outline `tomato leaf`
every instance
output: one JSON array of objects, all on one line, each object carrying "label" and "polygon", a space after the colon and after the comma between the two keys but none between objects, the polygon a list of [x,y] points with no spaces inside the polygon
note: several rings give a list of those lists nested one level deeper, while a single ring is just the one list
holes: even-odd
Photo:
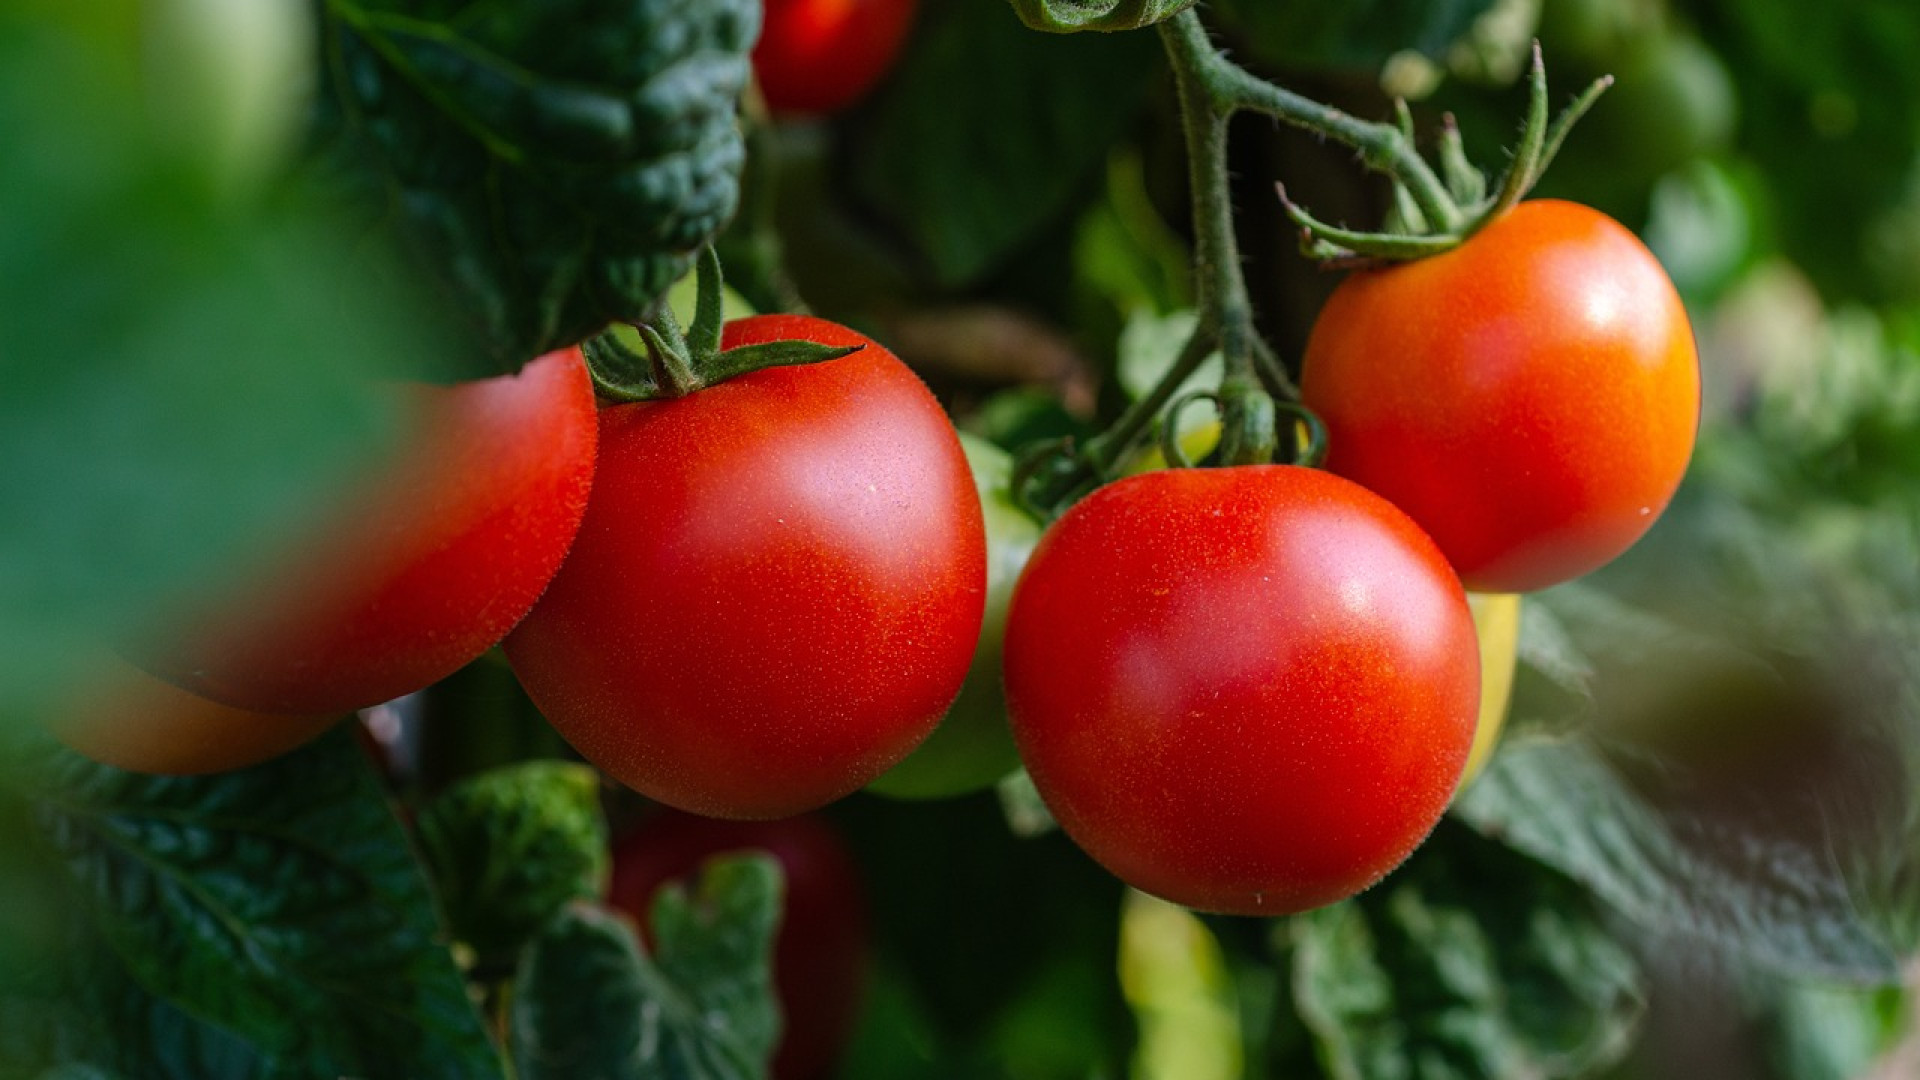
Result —
[{"label": "tomato leaf", "polygon": [[46,842],[61,859],[85,919],[75,928],[98,964],[77,974],[75,1008],[92,1035],[79,1043],[83,1061],[134,1075],[271,1077],[330,1075],[425,1080],[501,1076],[501,1064],[446,947],[427,883],[353,735],[341,730],[296,753],[255,768],[210,778],[162,778],[122,773],[54,749],[37,756],[30,783]]},{"label": "tomato leaf", "polygon": [[1156,39],[1151,34],[1095,35],[1055,38],[1031,34],[992,3],[930,5],[870,124],[857,134],[852,178],[857,192],[905,231],[939,284],[965,285],[1000,267],[1021,245],[1074,208],[1075,195],[1096,179],[1110,147],[1125,133],[1158,67]]},{"label": "tomato leaf", "polygon": [[1389,0],[1339,4],[1277,4],[1264,0],[1218,0],[1209,11],[1258,62],[1310,70],[1355,72],[1373,77],[1391,55],[1410,49],[1436,59],[1444,59],[1450,46],[1469,33],[1475,22],[1493,6],[1493,0],[1447,0],[1417,3]]},{"label": "tomato leaf", "polygon": [[511,1025],[514,1060],[521,1080],[590,1076],[619,1080],[665,1076],[699,1080],[744,1080],[765,1075],[778,1023],[768,964],[780,900],[780,872],[771,857],[754,856],[710,862],[696,896],[667,888],[656,902],[653,919],[658,941],[657,956],[645,956],[630,924],[605,907],[580,901],[558,912],[524,952],[516,979]]},{"label": "tomato leaf", "polygon": [[607,831],[599,800],[599,775],[588,766],[564,762],[529,762],[486,772],[465,781],[436,798],[419,814],[418,829],[420,846],[453,933],[485,958],[513,957],[569,900],[595,897],[603,893],[608,869]]},{"label": "tomato leaf", "polygon": [[1407,864],[1380,886],[1348,902],[1310,912],[1289,924],[1294,1004],[1319,1045],[1321,1059],[1336,1080],[1383,1076],[1436,1080],[1465,1076],[1589,1076],[1625,1054],[1645,1004],[1639,972],[1631,954],[1603,925],[1598,910],[1574,882],[1463,829],[1444,824]]},{"label": "tomato leaf", "polygon": [[[295,200],[232,200],[208,189],[152,128],[142,87],[125,79],[141,69],[138,34],[74,29],[81,14],[51,3],[41,15],[0,13],[0,128],[16,146],[30,146],[0,176],[0,395],[0,716],[25,715],[72,687],[101,638],[126,634],[176,595],[230,580],[232,568],[330,498],[351,470],[381,449],[397,418],[375,379],[414,376],[433,347],[415,323],[406,287],[381,294],[344,268],[346,252],[328,217]],[[138,24],[123,14],[100,17],[119,29]],[[49,85],[71,85],[72,93],[45,94]]]},{"label": "tomato leaf", "polygon": [[321,130],[327,149],[325,182],[356,200],[370,221],[391,225],[446,293],[497,363],[504,365],[586,338],[613,320],[642,321],[735,210],[744,149],[733,113],[749,73],[747,52],[758,33],[761,8],[750,0],[578,0],[489,4],[481,9],[422,0],[334,0],[324,6],[326,63]]},{"label": "tomato leaf", "polygon": [[1141,28],[1167,19],[1192,6],[1196,0],[1010,0],[1023,23],[1032,29],[1055,33],[1094,31],[1110,32]]},{"label": "tomato leaf", "polygon": [[[1903,717],[1911,699],[1890,656],[1899,646],[1865,639],[1801,656],[1769,650],[1749,639],[1687,625],[1580,586],[1540,594],[1529,607],[1549,609],[1583,653],[1593,673],[1579,728],[1560,721],[1514,738],[1455,806],[1460,819],[1580,880],[1629,918],[1660,934],[1675,934],[1782,972],[1850,978],[1890,979],[1902,939],[1920,919],[1915,863],[1901,823],[1914,794]],[[1843,625],[1832,622],[1810,637],[1842,639]],[[1539,697],[1517,696],[1515,713],[1540,709]]]}]

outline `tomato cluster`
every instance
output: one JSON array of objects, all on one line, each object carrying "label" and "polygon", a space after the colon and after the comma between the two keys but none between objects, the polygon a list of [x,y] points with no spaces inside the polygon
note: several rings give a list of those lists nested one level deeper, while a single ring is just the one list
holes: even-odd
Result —
[{"label": "tomato cluster", "polygon": [[1044,534],[1007,497],[1009,461],[996,447],[963,444],[926,385],[883,346],[845,327],[801,315],[736,318],[720,334],[724,350],[802,341],[850,350],[825,362],[761,367],[683,395],[597,407],[581,353],[544,356],[516,377],[419,392],[422,419],[412,453],[292,564],[140,655],[179,687],[134,685],[142,710],[182,720],[157,736],[190,752],[154,756],[150,739],[101,740],[96,708],[62,732],[101,759],[172,771],[231,767],[290,747],[321,729],[321,717],[421,689],[500,642],[524,689],[557,730],[606,774],[661,803],[713,819],[788,819],[870,784],[888,794],[940,798],[988,785],[1022,763],[1067,834],[1127,883],[1198,909],[1251,914],[1295,912],[1353,895],[1395,867],[1435,825],[1471,760],[1484,760],[1510,680],[1518,601],[1489,600],[1477,631],[1463,586],[1511,594],[1589,572],[1635,541],[1671,497],[1689,456],[1698,409],[1698,368],[1684,309],[1648,251],[1612,220],[1566,202],[1525,202],[1448,254],[1349,277],[1326,305],[1304,357],[1303,397],[1329,429],[1330,470],[1270,465],[1138,471],[1073,504]]}]

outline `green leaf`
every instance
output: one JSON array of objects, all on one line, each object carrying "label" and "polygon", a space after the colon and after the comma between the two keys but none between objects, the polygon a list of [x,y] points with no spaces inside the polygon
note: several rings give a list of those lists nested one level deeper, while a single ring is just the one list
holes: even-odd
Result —
[{"label": "green leaf", "polygon": [[780,871],[770,856],[749,856],[711,861],[694,897],[670,886],[657,897],[653,917],[658,955],[644,956],[631,925],[604,906],[578,902],[563,909],[529,945],[518,968],[511,1021],[514,1057],[520,1080],[653,1080],[752,1080],[765,1075],[778,1024],[769,971],[772,936],[780,908]]},{"label": "green leaf", "polygon": [[500,365],[588,338],[612,320],[641,321],[735,210],[744,150],[734,111],[749,74],[747,53],[758,33],[761,8],[751,0],[572,0],[471,5],[440,0],[332,0],[323,7],[326,57],[322,134],[329,144],[324,183],[353,196],[371,220],[386,217]]},{"label": "green leaf", "polygon": [[1011,0],[1016,13],[1027,26],[1036,30],[1055,33],[1071,33],[1083,31],[1120,31],[1141,28],[1167,19],[1192,6],[1196,0]]},{"label": "green leaf", "polygon": [[909,236],[940,285],[966,285],[999,268],[1043,229],[1077,209],[1077,198],[1097,177],[1110,149],[1129,128],[1146,89],[1161,70],[1154,35],[1048,37],[1031,34],[991,3],[931,5],[872,121],[858,132],[851,177],[856,191]]},{"label": "green leaf", "polygon": [[597,897],[604,892],[609,860],[606,824],[599,803],[599,775],[589,766],[563,762],[530,762],[493,770],[466,780],[433,800],[422,812],[417,823],[420,846],[453,933],[485,958],[510,958],[571,900]]},{"label": "green leaf", "polygon": [[137,34],[126,57],[115,33],[89,37],[57,17],[23,17],[0,13],[0,128],[20,147],[0,179],[0,486],[0,715],[33,712],[89,674],[85,663],[103,640],[126,635],[177,597],[211,588],[274,541],[287,541],[354,468],[379,453],[396,427],[398,401],[378,380],[413,376],[433,350],[408,309],[409,289],[378,292],[353,269],[331,219],[292,199],[261,205],[229,201],[210,190],[198,169],[150,131],[141,87],[124,83],[124,68],[139,69]]},{"label": "green leaf", "polygon": [[501,1066],[445,945],[424,876],[363,754],[350,732],[339,731],[300,751],[253,769],[206,778],[160,778],[123,773],[53,750],[37,760],[33,788],[44,835],[80,892],[88,931],[100,950],[100,969],[80,975],[86,1016],[96,1020],[85,1060],[134,1075],[280,1077],[325,1075],[427,1080],[501,1076]]},{"label": "green leaf", "polygon": [[1410,49],[1436,61],[1445,57],[1451,45],[1470,33],[1476,20],[1494,6],[1494,0],[1351,0],[1335,4],[1274,3],[1269,0],[1216,0],[1210,12],[1258,61],[1299,69],[1377,74],[1390,56]]},{"label": "green leaf", "polygon": [[1445,824],[1409,862],[1382,885],[1352,901],[1311,912],[1289,923],[1294,1003],[1315,1037],[1322,1062],[1336,1080],[1391,1077],[1409,1080],[1453,1080],[1497,1076],[1573,1077],[1589,1075],[1624,1054],[1645,1004],[1641,978],[1630,953],[1606,931],[1592,903],[1575,884],[1532,861]]},{"label": "green leaf", "polygon": [[1915,922],[1914,859],[1902,825],[1913,796],[1910,736],[1903,734],[1912,699],[1898,672],[1899,640],[1851,639],[1842,622],[1802,622],[1797,631],[1807,655],[1782,654],[1726,630],[1707,631],[1609,598],[1589,588],[1568,587],[1539,595],[1529,606],[1550,609],[1581,648],[1593,671],[1586,726],[1513,738],[1454,808],[1462,820],[1580,880],[1630,919],[1662,932],[1682,934],[1779,971],[1861,979],[1891,979],[1899,940]]}]

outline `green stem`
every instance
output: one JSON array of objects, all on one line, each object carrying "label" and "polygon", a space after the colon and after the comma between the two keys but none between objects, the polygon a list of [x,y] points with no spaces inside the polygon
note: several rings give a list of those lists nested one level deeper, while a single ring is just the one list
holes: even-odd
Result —
[{"label": "green stem", "polygon": [[1342,142],[1358,151],[1369,168],[1388,175],[1404,185],[1432,226],[1441,232],[1457,232],[1465,217],[1437,174],[1416,152],[1409,138],[1395,125],[1365,121],[1262,80],[1227,60],[1214,48],[1195,10],[1189,9],[1158,26],[1177,75],[1200,90],[1209,100],[1211,113],[1224,117],[1241,109],[1255,111]]},{"label": "green stem", "polygon": [[1212,351],[1213,337],[1203,322],[1190,336],[1174,363],[1156,385],[1145,395],[1133,402],[1111,426],[1087,443],[1082,456],[1104,478],[1149,431],[1155,419],[1172,399],[1175,393],[1198,369]]}]

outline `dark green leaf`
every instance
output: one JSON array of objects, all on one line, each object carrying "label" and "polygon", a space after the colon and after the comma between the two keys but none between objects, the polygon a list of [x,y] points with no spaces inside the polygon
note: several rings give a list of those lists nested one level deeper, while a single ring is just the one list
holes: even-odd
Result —
[{"label": "dark green leaf", "polygon": [[599,775],[589,766],[562,762],[532,762],[497,769],[469,779],[439,796],[423,810],[418,821],[420,847],[434,879],[451,931],[485,958],[510,958],[570,900],[601,896],[609,866],[606,827],[599,801]]},{"label": "dark green leaf", "polygon": [[990,2],[935,5],[924,12],[924,24],[855,150],[853,177],[858,192],[904,230],[942,285],[964,285],[997,268],[1037,232],[1074,210],[1074,196],[1096,179],[1110,148],[1128,128],[1144,91],[1159,72],[1157,38],[1148,34],[1059,38],[1031,34]]},{"label": "dark green leaf", "polygon": [[330,185],[356,196],[366,214],[388,218],[500,365],[587,338],[612,320],[642,320],[735,210],[744,149],[734,113],[749,72],[747,52],[758,34],[760,7],[751,0],[574,0],[471,5],[440,0],[333,0],[325,5],[326,70],[322,123]]},{"label": "dark green leaf", "polygon": [[1493,0],[1347,0],[1341,3],[1275,3],[1270,0],[1220,0],[1211,6],[1212,13],[1259,61],[1310,70],[1344,70],[1375,76],[1390,56],[1409,49],[1439,60],[1493,4]]},{"label": "dark green leaf", "polygon": [[253,769],[208,778],[158,778],[122,773],[52,750],[39,760],[33,787],[45,835],[85,899],[85,916],[103,951],[101,971],[83,980],[100,1038],[87,1049],[87,1060],[136,1075],[269,1077],[322,1075],[425,1080],[500,1076],[500,1064],[442,938],[431,896],[407,840],[352,734],[342,730],[301,751]]},{"label": "dark green leaf", "polygon": [[1056,33],[1069,33],[1083,31],[1118,31],[1141,28],[1166,19],[1192,6],[1196,0],[1011,0],[1015,10],[1023,22],[1032,29]]},{"label": "dark green leaf", "polygon": [[513,1054],[521,1080],[734,1080],[764,1077],[778,1025],[768,965],[774,927],[781,906],[779,865],[764,855],[716,860],[708,865],[695,896],[670,887],[658,895],[653,916],[658,955],[645,957],[629,923],[605,907],[579,902],[562,909],[523,954],[516,981],[512,1019]]},{"label": "dark green leaf", "polygon": [[1582,1077],[1620,1057],[1627,1048],[1644,1004],[1640,975],[1630,953],[1605,930],[1590,900],[1576,885],[1539,864],[1445,824],[1403,868],[1379,887],[1348,902],[1306,914],[1290,924],[1294,1002],[1316,1038],[1323,1063],[1337,1080],[1456,1080],[1509,1076]]}]

